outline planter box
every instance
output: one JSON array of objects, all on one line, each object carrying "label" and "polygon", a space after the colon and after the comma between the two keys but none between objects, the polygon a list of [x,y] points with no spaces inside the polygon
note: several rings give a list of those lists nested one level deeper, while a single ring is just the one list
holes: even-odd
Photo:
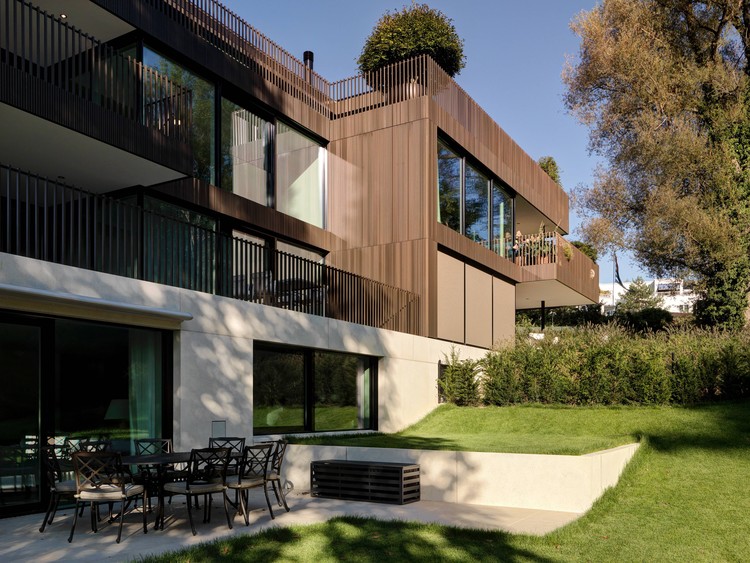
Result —
[{"label": "planter box", "polygon": [[340,499],[397,504],[405,504],[420,500],[420,466],[415,464],[336,460],[311,461],[310,472],[311,496]]}]

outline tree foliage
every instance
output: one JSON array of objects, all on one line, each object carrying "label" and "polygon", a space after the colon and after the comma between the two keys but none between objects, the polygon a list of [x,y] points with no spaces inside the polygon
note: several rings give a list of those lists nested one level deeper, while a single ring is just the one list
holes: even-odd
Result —
[{"label": "tree foliage", "polygon": [[556,183],[562,187],[559,168],[555,159],[551,156],[543,156],[538,160],[538,164],[551,179]]},{"label": "tree foliage", "polygon": [[627,313],[638,312],[651,308],[659,308],[663,305],[663,300],[661,296],[654,294],[651,288],[641,277],[638,277],[630,283],[628,290],[624,293],[617,306],[617,312]]},{"label": "tree foliage", "polygon": [[687,0],[605,0],[589,12],[582,12],[571,25],[581,39],[579,57],[567,65],[563,75],[567,87],[566,105],[590,130],[590,147],[608,162],[598,170],[593,185],[575,194],[585,218],[585,237],[600,249],[629,248],[654,275],[682,277],[691,272],[697,276],[702,297],[695,316],[701,324],[736,329],[743,325],[750,277],[750,125],[750,0],[721,0],[702,2]]},{"label": "tree foliage", "polygon": [[571,244],[592,260],[595,264],[598,259],[598,251],[596,247],[589,243],[581,241],[571,241],[570,245]]},{"label": "tree foliage", "polygon": [[450,76],[456,76],[465,65],[465,58],[463,50],[463,41],[458,35],[451,19],[439,10],[431,8],[426,4],[414,4],[404,7],[399,11],[387,12],[380,18],[366,42],[357,63],[362,72],[374,71],[396,62],[424,54],[430,55]]}]

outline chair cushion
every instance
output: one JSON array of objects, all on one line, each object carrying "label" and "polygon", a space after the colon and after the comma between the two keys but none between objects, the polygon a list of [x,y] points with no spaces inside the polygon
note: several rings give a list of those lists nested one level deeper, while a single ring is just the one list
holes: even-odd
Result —
[{"label": "chair cushion", "polygon": [[188,490],[188,483],[183,481],[179,482],[167,483],[164,486],[164,491],[176,494],[205,494],[223,492],[226,487],[221,482],[209,483],[193,483]]},{"label": "chair cushion", "polygon": [[240,482],[234,481],[227,481],[227,487],[234,489],[251,488],[264,485],[264,480],[262,477],[258,478],[254,478],[250,477],[241,479]]},{"label": "chair cushion", "polygon": [[85,501],[115,501],[142,494],[145,488],[141,485],[130,484],[125,486],[124,491],[120,486],[114,485],[105,485],[101,487],[83,490],[77,495],[80,500]]},{"label": "chair cushion", "polygon": [[77,489],[75,480],[68,480],[56,482],[52,488],[59,493],[73,493],[77,492]]}]

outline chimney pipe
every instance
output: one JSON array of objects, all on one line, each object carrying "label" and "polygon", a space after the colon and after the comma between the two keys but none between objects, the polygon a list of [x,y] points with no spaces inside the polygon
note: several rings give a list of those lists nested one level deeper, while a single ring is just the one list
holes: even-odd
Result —
[{"label": "chimney pipe", "polygon": [[314,62],[314,53],[311,51],[304,51],[303,56],[303,61],[306,67],[307,67],[311,70],[313,70]]}]

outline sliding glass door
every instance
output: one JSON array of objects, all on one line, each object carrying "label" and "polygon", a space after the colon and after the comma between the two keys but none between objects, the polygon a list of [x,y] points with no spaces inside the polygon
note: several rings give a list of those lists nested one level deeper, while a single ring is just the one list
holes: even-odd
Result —
[{"label": "sliding glass door", "polygon": [[41,508],[47,500],[48,491],[39,454],[41,444],[75,444],[82,440],[110,440],[115,451],[134,453],[134,439],[171,437],[171,333],[159,330],[68,319],[0,312],[0,515],[8,515]]},{"label": "sliding glass door", "polygon": [[40,400],[42,324],[27,324],[0,322],[0,427],[0,508],[4,511],[8,508],[21,505],[38,503],[40,499],[40,467],[38,457],[38,448],[40,432]]}]

